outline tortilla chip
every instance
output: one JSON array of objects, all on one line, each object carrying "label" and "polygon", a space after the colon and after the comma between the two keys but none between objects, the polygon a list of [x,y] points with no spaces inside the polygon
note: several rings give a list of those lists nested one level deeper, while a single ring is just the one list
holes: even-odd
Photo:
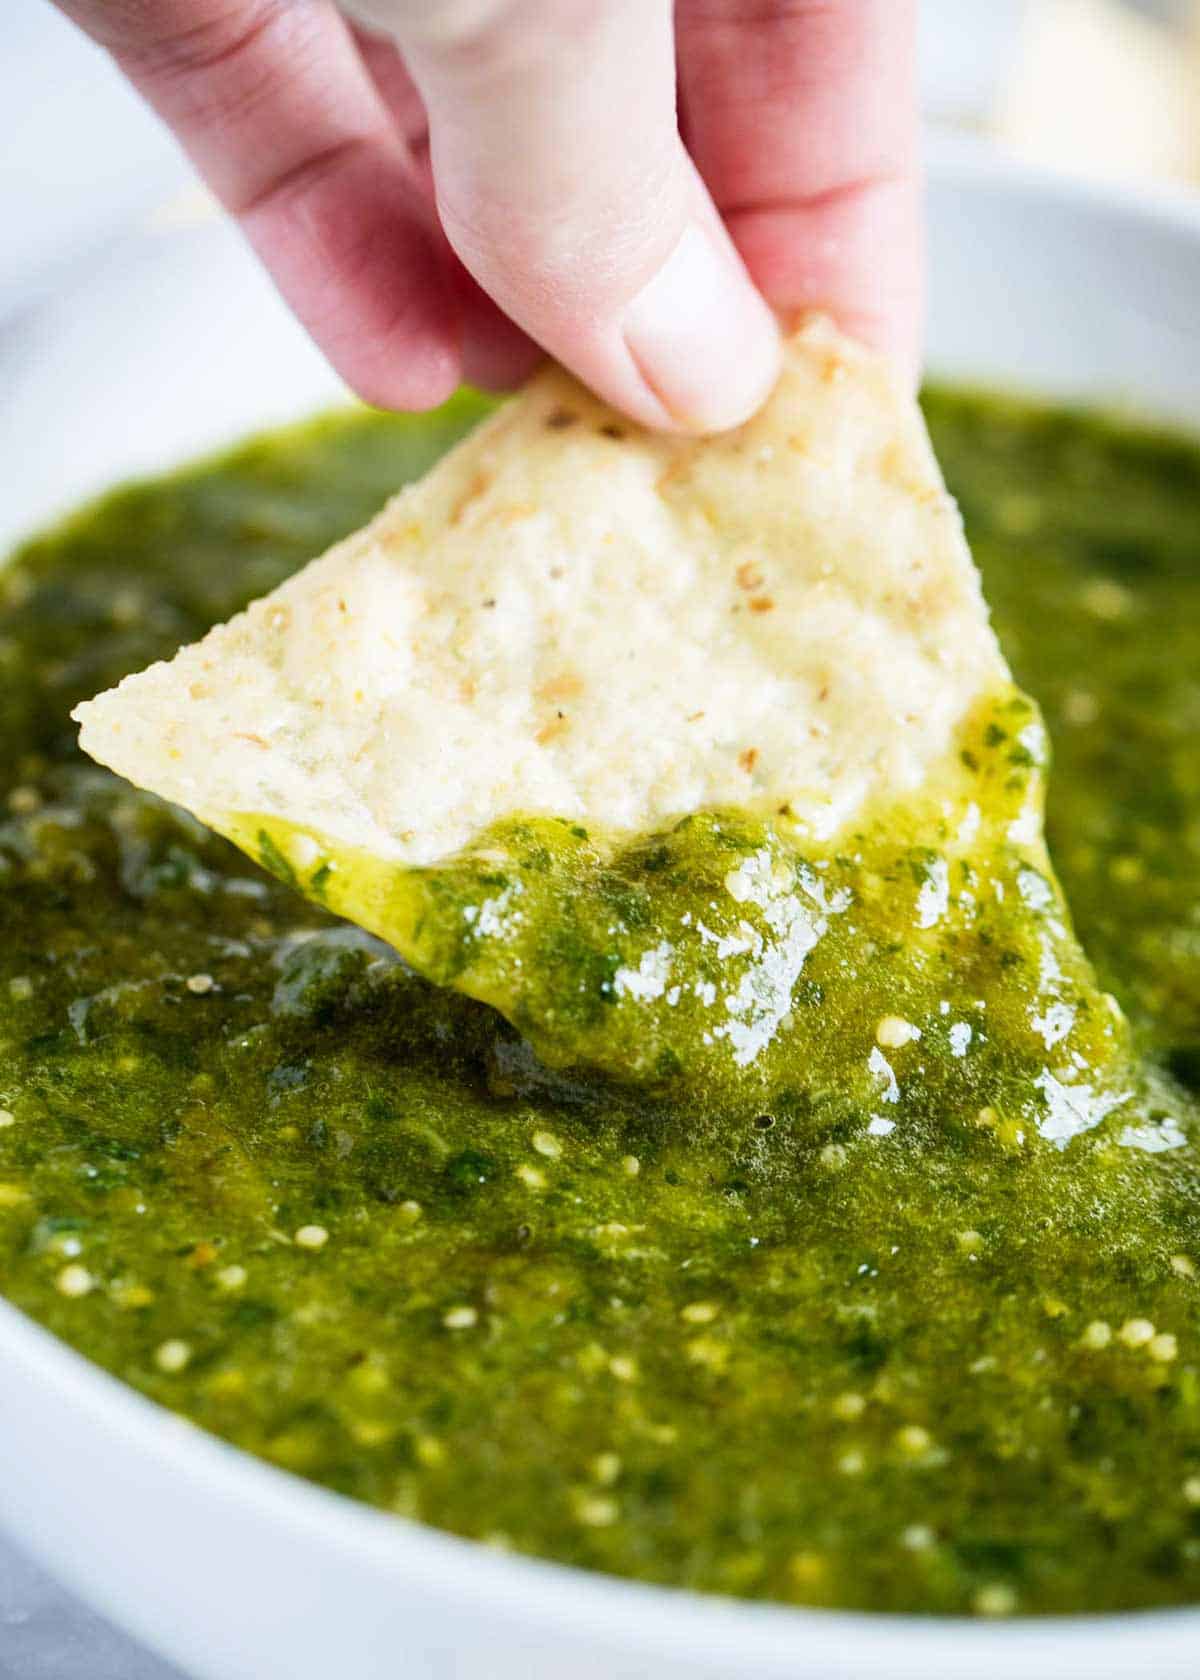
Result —
[{"label": "tortilla chip", "polygon": [[976,704],[1008,681],[953,502],[944,489],[918,409],[881,361],[815,322],[791,340],[781,381],[765,409],[740,429],[707,441],[648,434],[606,407],[558,368],[548,369],[365,527],[205,639],[76,709],[83,747],[96,759],[240,839],[250,817],[298,827],[384,863],[426,865],[452,857],[497,821],[515,814],[567,817],[611,838],[655,831],[684,813],[719,807],[792,815],[802,832],[830,839],[882,794],[893,800],[926,784]]},{"label": "tortilla chip", "polygon": [[102,762],[197,814],[306,896],[387,940],[421,973],[499,1009],[550,1067],[584,1066],[653,1088],[719,1094],[727,1113],[789,1093],[799,1121],[869,1110],[880,1082],[876,1023],[902,1006],[916,1033],[940,1034],[947,976],[985,1003],[995,1072],[1041,1051],[1023,975],[1050,975],[1054,1005],[1080,1023],[1069,1045],[1087,1067],[1107,1052],[1108,1019],[1069,932],[1041,841],[1043,735],[1033,705],[1015,691],[993,636],[955,507],[943,488],[917,406],[879,361],[816,323],[792,340],[780,384],[763,412],[735,433],[703,441],[642,433],[555,369],[546,371],[365,528],[202,641],[77,709],[84,747]]}]

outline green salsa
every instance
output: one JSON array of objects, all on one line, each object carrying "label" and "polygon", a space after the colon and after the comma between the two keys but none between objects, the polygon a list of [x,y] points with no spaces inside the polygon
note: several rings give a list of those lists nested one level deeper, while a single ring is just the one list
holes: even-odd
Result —
[{"label": "green salsa", "polygon": [[572,820],[528,816],[494,823],[458,856],[421,869],[350,852],[307,830],[258,817],[229,825],[233,836],[287,884],[386,939],[427,978],[491,1004],[521,1031],[545,1066],[608,1076],[673,1110],[700,1105],[726,1125],[762,1114],[812,1136],[869,1116],[882,1136],[901,1126],[977,1126],[985,1108],[1006,1141],[1061,1144],[1119,1111],[1136,1120],[1142,1093],[1120,1008],[1100,988],[1076,940],[1040,835],[1046,734],[1032,701],[1009,687],[980,704],[929,791],[870,808],[856,825],[823,844],[780,813],[769,819],[740,810],[701,811],[649,836],[600,838]]},{"label": "green salsa", "polygon": [[[972,722],[961,748],[992,859],[987,876],[955,840],[961,821],[815,857],[779,826],[711,812],[614,858],[568,824],[518,823],[405,900],[424,971],[476,991],[470,998],[421,979],[384,944],[297,896],[287,835],[250,835],[269,873],[193,821],[99,770],[76,751],[70,706],[226,617],[371,513],[485,411],[470,395],[423,420],[353,414],[270,436],[172,478],[123,489],[22,549],[0,582],[0,1286],[11,1300],[137,1388],[256,1454],[373,1504],[494,1544],[651,1581],[806,1604],[985,1615],[1200,1602],[1200,1205],[1193,1134],[1200,1069],[1200,451],[1190,443],[996,399],[935,391],[926,406],[1017,676],[1041,701],[1054,744],[1050,847],[1095,973],[1077,956],[1053,880],[1034,846],[1001,840],[1041,785],[1037,715],[1017,697]],[[716,1053],[679,1067],[655,918],[723,914],[770,946],[780,886],[823,930],[786,983],[761,1081],[738,1084]],[[532,914],[507,950],[469,932],[517,881],[532,908],[582,881],[566,919]],[[582,977],[551,1035],[546,995],[509,964],[525,975]],[[636,1070],[642,1085],[580,1072],[581,1061]],[[716,985],[699,938],[683,977]],[[298,883],[337,904],[330,877]]]}]

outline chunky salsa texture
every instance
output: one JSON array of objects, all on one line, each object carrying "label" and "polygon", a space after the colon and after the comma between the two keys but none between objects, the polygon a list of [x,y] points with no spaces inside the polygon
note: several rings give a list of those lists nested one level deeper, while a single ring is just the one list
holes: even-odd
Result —
[{"label": "chunky salsa texture", "polygon": [[[122,489],[21,550],[0,581],[0,1285],[11,1300],[137,1388],[262,1457],[374,1504],[491,1543],[653,1581],[804,1604],[998,1615],[1200,1601],[1200,1203],[1193,1143],[1200,1046],[1200,451],[1187,442],[991,398],[935,391],[927,411],[1018,677],[1041,701],[1054,745],[1049,837],[1092,971],[1076,954],[1053,880],[1023,841],[963,860],[962,829],[858,836],[853,851],[806,856],[784,828],[710,812],[613,860],[567,824],[518,823],[483,857],[423,884],[429,973],[456,982],[481,955],[466,932],[519,878],[532,903],[560,904],[562,881],[589,881],[565,922],[534,914],[511,947],[536,974],[521,1014],[511,968],[476,983],[537,1035],[561,991],[560,1053],[542,1057],[486,1004],[421,980],[383,944],[297,896],[288,836],[257,837],[269,874],[194,822],[81,759],[67,713],[81,699],[199,634],[364,519],[485,411],[467,394],[423,421],[354,414],[275,434],[172,478]],[[678,977],[664,973],[652,919],[715,913],[734,962],[741,925],[803,957],[781,998],[752,986],[746,1030],[763,1004],[771,1020],[770,1078],[759,1087],[680,1077],[650,1025],[673,984],[714,984],[701,938]],[[961,747],[981,814],[971,833],[1004,834],[1041,789],[1037,714],[1015,695],[973,723]],[[643,1084],[580,1073],[574,1049],[617,1045]],[[785,900],[810,915],[794,943]]]},{"label": "chunky salsa texture", "polygon": [[884,1136],[899,1125],[978,1126],[984,1109],[1002,1131],[1061,1144],[1119,1111],[1138,1121],[1139,1080],[1119,1006],[1101,990],[1075,937],[1041,837],[1046,732],[1031,701],[1009,685],[981,702],[927,789],[869,810],[827,842],[780,812],[768,818],[735,809],[700,811],[648,836],[601,836],[572,820],[527,815],[493,823],[464,851],[432,866],[412,867],[331,845],[314,832],[259,817],[246,821],[240,842],[286,883],[381,936],[427,978],[495,1006],[523,1034],[543,1064],[632,1086],[674,1110],[700,1104],[727,1125],[769,1111],[772,1118],[809,1137],[867,1117]]}]

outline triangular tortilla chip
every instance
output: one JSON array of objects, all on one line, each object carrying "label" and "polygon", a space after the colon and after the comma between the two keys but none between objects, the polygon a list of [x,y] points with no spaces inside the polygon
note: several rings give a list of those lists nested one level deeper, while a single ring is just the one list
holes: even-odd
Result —
[{"label": "triangular tortilla chip", "polygon": [[771,813],[785,806],[817,835],[832,836],[880,792],[893,797],[920,786],[978,699],[1007,680],[954,504],[945,491],[916,405],[881,362],[817,323],[791,341],[782,380],[762,413],[737,431],[704,441],[648,434],[612,412],[557,368],[546,371],[365,528],[205,639],[78,708],[82,745],[94,757],[228,833],[247,812],[304,826],[385,860],[424,865],[453,855],[497,819],[517,812],[562,815],[606,835],[645,833],[689,811],[730,805]]}]

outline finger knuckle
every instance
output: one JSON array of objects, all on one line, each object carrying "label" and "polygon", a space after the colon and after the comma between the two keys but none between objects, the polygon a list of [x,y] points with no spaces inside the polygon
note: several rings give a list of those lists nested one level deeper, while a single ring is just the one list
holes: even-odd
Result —
[{"label": "finger knuckle", "polygon": [[154,77],[206,75],[225,70],[253,54],[270,32],[287,21],[284,0],[240,0],[235,4],[226,1],[188,10],[174,5],[148,5],[142,1],[126,8],[126,25],[117,41],[118,51],[126,65]]}]

